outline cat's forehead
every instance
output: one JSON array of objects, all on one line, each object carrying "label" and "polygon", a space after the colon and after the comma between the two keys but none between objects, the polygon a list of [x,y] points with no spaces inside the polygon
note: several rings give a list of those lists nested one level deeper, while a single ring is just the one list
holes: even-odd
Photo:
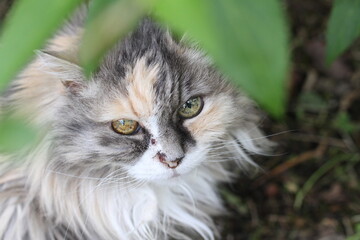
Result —
[{"label": "cat's forehead", "polygon": [[164,65],[154,63],[148,64],[146,58],[140,58],[130,69],[129,67],[123,78],[119,78],[117,83],[112,83],[100,94],[99,99],[102,104],[99,115],[101,121],[109,121],[123,118],[141,121],[149,119],[153,117],[167,121],[172,119],[176,113],[179,107],[183,105],[187,100],[195,96],[200,96],[204,97],[212,95],[216,95],[216,91],[219,91],[224,87],[219,84],[207,74],[196,75],[187,70],[183,71],[173,71],[167,66],[164,70]]},{"label": "cat's forehead", "polygon": [[117,83],[112,83],[107,87],[108,91],[103,91],[100,97],[105,99],[101,115],[106,121],[121,118],[137,120],[149,119],[153,116],[158,115],[163,111],[165,112],[177,108],[181,100],[179,82],[172,79],[172,77],[165,74],[160,64],[148,64],[147,58],[143,57],[135,62],[133,66],[128,68],[124,76],[119,79]]},{"label": "cat's forehead", "polygon": [[97,76],[97,80],[102,86],[101,88],[106,89],[100,97],[107,99],[103,116],[107,120],[116,119],[120,117],[137,120],[147,118],[156,115],[169,116],[187,100],[194,96],[208,95],[215,91],[220,91],[222,82],[218,75],[213,71],[201,53],[181,45],[172,40],[168,32],[165,31],[155,24],[149,21],[145,21],[134,33],[127,38],[112,51],[107,55],[103,63]]}]

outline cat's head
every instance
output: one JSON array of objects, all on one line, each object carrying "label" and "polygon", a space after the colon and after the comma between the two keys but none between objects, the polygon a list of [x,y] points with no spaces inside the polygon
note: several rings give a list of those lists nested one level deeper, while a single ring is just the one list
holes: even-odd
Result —
[{"label": "cat's head", "polygon": [[[57,107],[51,128],[54,138],[51,153],[52,165],[61,171],[71,171],[85,175],[113,175],[133,178],[146,181],[160,181],[178,177],[215,163],[223,158],[236,159],[243,163],[249,160],[241,147],[259,149],[251,140],[249,136],[260,136],[256,126],[256,121],[252,105],[247,98],[236,92],[222,76],[218,73],[210,62],[203,54],[191,47],[186,46],[173,40],[169,33],[150,21],[146,19],[132,34],[120,43],[106,56],[98,70],[89,81],[84,80],[80,68],[67,60],[59,59],[56,53],[48,54],[40,53],[41,69],[64,82],[59,97],[61,103]],[[240,135],[245,138],[250,142],[241,142]]]}]

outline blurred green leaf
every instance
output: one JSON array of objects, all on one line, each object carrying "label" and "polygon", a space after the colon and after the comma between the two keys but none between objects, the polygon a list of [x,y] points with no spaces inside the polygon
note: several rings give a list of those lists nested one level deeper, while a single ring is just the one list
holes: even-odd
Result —
[{"label": "blurred green leaf", "polygon": [[220,191],[222,195],[228,204],[229,204],[241,214],[244,215],[248,213],[248,208],[246,202],[245,202],[238,196],[225,189],[220,189]]},{"label": "blurred green leaf", "polygon": [[314,92],[305,92],[301,94],[298,101],[298,108],[309,111],[317,112],[325,110],[328,108],[328,102],[319,95],[318,93]]},{"label": "blurred green leaf", "polygon": [[360,238],[360,223],[357,223],[355,227],[355,233],[351,236],[347,237],[346,240],[359,240]]},{"label": "blurred green leaf", "polygon": [[343,132],[348,133],[352,133],[360,129],[360,127],[359,125],[352,122],[350,117],[348,113],[346,112],[339,112],[336,117],[333,123],[334,127],[338,129]]},{"label": "blurred green leaf", "polygon": [[326,34],[327,47],[326,48],[326,62],[329,64],[335,60],[345,49],[349,47],[352,42],[360,35],[360,0],[335,0],[333,8],[330,17]]},{"label": "blurred green leaf", "polygon": [[298,118],[302,120],[308,120],[307,117],[306,113],[309,112],[320,114],[324,112],[328,109],[328,102],[318,94],[315,92],[303,92],[299,97],[296,109],[295,108],[297,117]]},{"label": "blurred green leaf", "polygon": [[131,30],[142,16],[149,10],[153,2],[152,0],[94,0],[93,4],[90,7],[90,17],[88,18],[80,52],[80,60],[83,66],[85,74],[89,76],[98,66],[101,59],[104,55],[117,41]]},{"label": "blurred green leaf", "polygon": [[155,10],[155,15],[161,20],[169,24],[178,31],[187,33],[200,43],[214,59],[222,70],[275,117],[280,117],[284,114],[285,86],[289,61],[287,27],[281,4],[276,0],[228,0],[224,1],[212,0],[159,0]]},{"label": "blurred green leaf", "polygon": [[15,152],[28,145],[34,141],[36,134],[34,129],[30,128],[26,122],[20,118],[9,117],[7,116],[3,116],[0,120],[0,152],[6,152],[8,153]]},{"label": "blurred green leaf", "polygon": [[2,89],[15,75],[31,57],[35,49],[41,48],[47,38],[49,38],[65,19],[82,0],[18,0],[14,5],[3,27],[0,40],[0,64],[1,68],[0,75],[0,89]]},{"label": "blurred green leaf", "polygon": [[87,18],[87,22],[91,21],[96,18],[99,14],[112,4],[118,1],[119,0],[92,0],[90,3],[88,10]]}]

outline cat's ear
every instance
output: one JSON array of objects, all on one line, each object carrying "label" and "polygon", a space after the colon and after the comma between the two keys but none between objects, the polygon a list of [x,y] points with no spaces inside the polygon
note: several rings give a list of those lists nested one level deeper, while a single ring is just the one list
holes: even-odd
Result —
[{"label": "cat's ear", "polygon": [[52,76],[57,79],[58,79],[62,82],[64,87],[70,92],[76,94],[80,92],[84,88],[84,84],[85,78],[81,67],[77,63],[77,59],[68,54],[65,54],[61,52],[41,51],[37,51],[38,59],[40,66],[40,70]]}]

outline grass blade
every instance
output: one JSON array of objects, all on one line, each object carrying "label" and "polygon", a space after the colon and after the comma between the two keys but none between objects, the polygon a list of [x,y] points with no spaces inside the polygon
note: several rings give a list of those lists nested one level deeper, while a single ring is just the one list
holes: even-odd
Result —
[{"label": "grass blade", "polygon": [[308,193],[312,188],[317,181],[325,174],[341,162],[349,159],[349,155],[345,155],[340,157],[335,157],[327,162],[316,171],[312,174],[312,175],[304,184],[302,188],[296,195],[294,203],[294,208],[298,209],[301,208],[304,199]]}]

